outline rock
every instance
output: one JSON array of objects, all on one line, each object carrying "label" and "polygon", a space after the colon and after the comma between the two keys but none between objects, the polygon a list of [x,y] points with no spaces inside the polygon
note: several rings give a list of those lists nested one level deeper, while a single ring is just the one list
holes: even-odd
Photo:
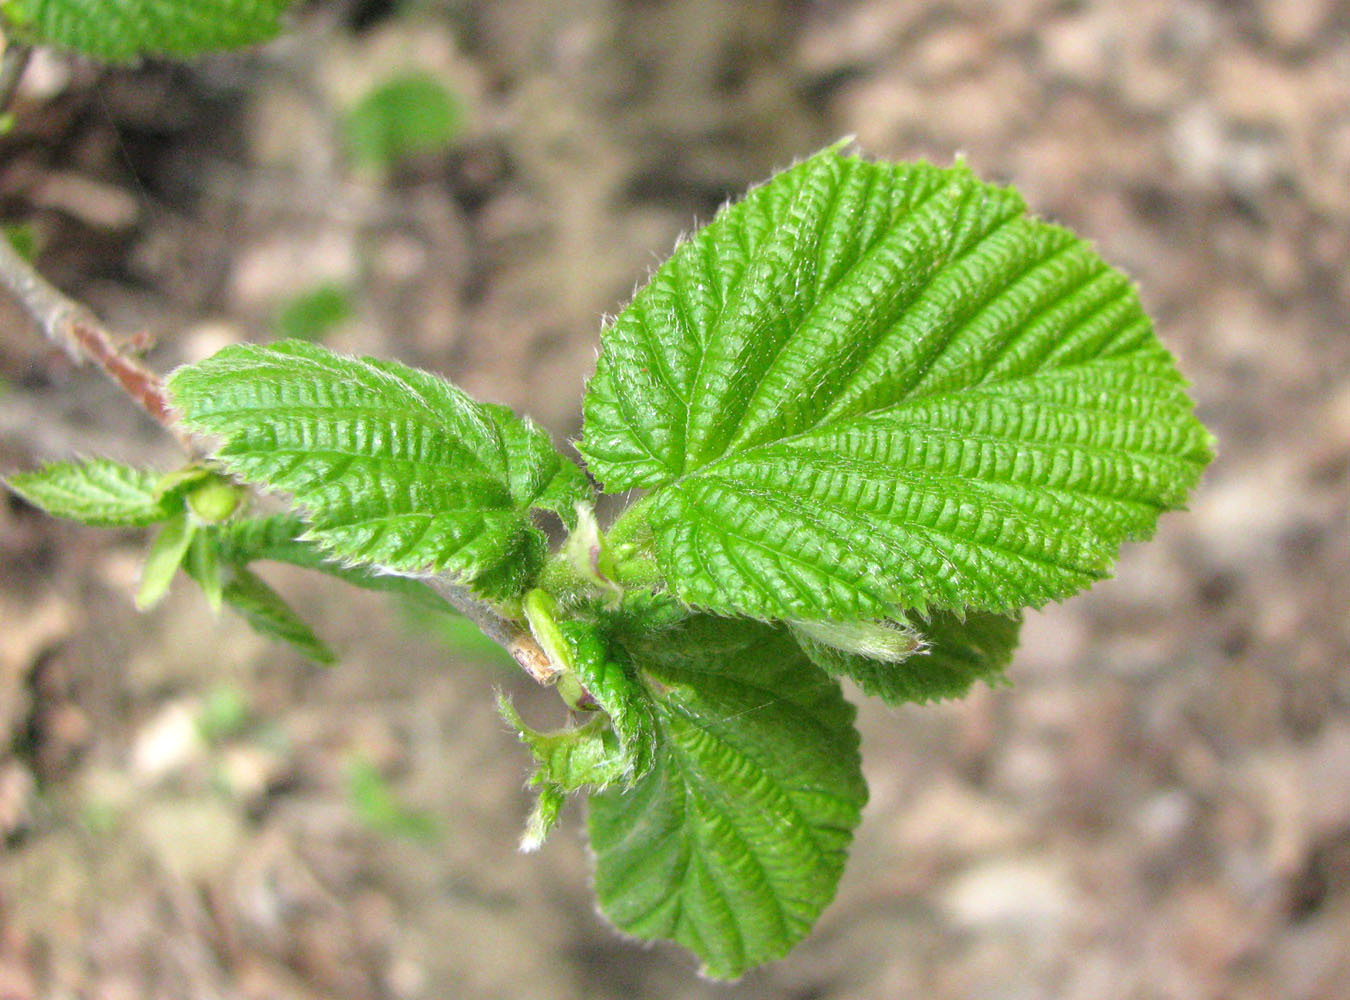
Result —
[{"label": "rock", "polygon": [[917,798],[908,804],[896,819],[891,837],[903,856],[914,854],[932,854],[947,857],[964,857],[991,853],[1008,848],[1020,842],[1030,834],[1029,824],[1016,811],[992,798],[980,795],[968,786],[946,776],[942,776],[925,786]]},{"label": "rock", "polygon": [[233,863],[235,854],[246,833],[238,814],[226,803],[213,795],[194,799],[183,799],[148,805],[137,814],[136,825],[157,862],[172,875],[186,883],[193,884],[214,878]]},{"label": "rock", "polygon": [[1084,86],[1099,86],[1108,80],[1118,45],[1098,19],[1089,15],[1061,17],[1045,26],[1039,34],[1044,59],[1051,76]]},{"label": "rock", "polygon": [[1289,50],[1299,50],[1315,45],[1322,30],[1328,23],[1336,6],[1331,0],[1257,0],[1255,6],[1262,30],[1270,40],[1280,47]]},{"label": "rock", "polygon": [[1072,908],[1073,890],[1066,875],[1056,863],[1044,858],[1021,857],[994,861],[969,869],[955,878],[943,894],[941,904],[951,921],[959,927],[972,931],[1018,931],[1034,935],[1052,933],[1059,928]]},{"label": "rock", "polygon": [[194,699],[184,699],[168,705],[142,727],[136,736],[132,747],[131,760],[132,770],[142,784],[153,784],[204,760],[206,748],[199,729],[199,705]]},{"label": "rock", "polygon": [[[0,765],[0,841],[11,837],[27,828],[32,820],[32,807],[36,784],[31,771],[17,761],[10,760]],[[0,990],[0,997],[5,997],[4,993]]]}]

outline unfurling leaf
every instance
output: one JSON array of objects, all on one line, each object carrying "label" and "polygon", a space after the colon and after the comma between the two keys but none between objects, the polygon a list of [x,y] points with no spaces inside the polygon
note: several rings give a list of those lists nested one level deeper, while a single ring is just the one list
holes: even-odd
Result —
[{"label": "unfurling leaf", "polygon": [[1180,505],[1210,456],[1210,438],[1194,416],[1181,379],[1127,280],[1065,229],[1030,218],[1016,192],[981,183],[964,167],[874,163],[828,150],[770,180],[681,245],[603,335],[602,353],[585,400],[584,456],[609,493],[645,486],[652,493],[625,516],[647,521],[665,579],[683,601],[712,611],[771,619],[885,619],[898,609],[1010,612],[1072,594],[1106,573],[1123,541],[1148,536],[1160,511]]},{"label": "unfurling leaf", "polygon": [[539,766],[530,783],[541,790],[521,843],[524,851],[536,850],[558,818],[564,796],[583,789],[598,791],[617,783],[628,789],[652,768],[657,749],[657,728],[653,707],[646,692],[638,682],[622,648],[610,643],[595,624],[574,620],[555,622],[550,612],[538,607],[538,590],[526,597],[532,631],[547,651],[551,661],[564,672],[558,684],[575,690],[574,709],[592,715],[584,724],[544,733],[527,727],[507,698],[499,694],[498,710],[532,752]]},{"label": "unfurling leaf", "polygon": [[321,664],[330,664],[336,661],[336,655],[310,628],[272,587],[255,574],[241,566],[230,567],[228,581],[223,585],[222,600],[242,616],[257,633],[287,642],[309,658]]},{"label": "unfurling leaf", "polygon": [[130,527],[143,526],[166,520],[182,510],[182,502],[159,495],[156,487],[159,479],[156,474],[104,459],[93,459],[80,462],[54,463],[33,472],[12,474],[4,481],[14,492],[51,515],[99,527]]},{"label": "unfurling leaf", "polygon": [[833,649],[842,654],[892,664],[901,663],[923,648],[923,638],[905,623],[891,620],[842,622],[788,622],[789,626],[796,635],[817,645]]},{"label": "unfurling leaf", "polygon": [[805,935],[835,893],[849,842],[866,798],[851,707],[843,699],[836,683],[806,659],[784,630],[748,622],[700,617],[632,644],[629,650],[655,708],[660,743],[654,768],[629,791],[613,788],[591,798],[589,824],[596,865],[595,885],[602,911],[619,929],[644,939],[669,938],[698,954],[709,977],[728,979],[784,954]]},{"label": "unfurling leaf", "polygon": [[909,635],[921,640],[913,652],[899,661],[821,641],[821,630],[792,625],[793,632],[804,652],[819,666],[832,675],[853,679],[868,695],[878,696],[888,703],[925,702],[964,696],[976,681],[998,684],[1013,655],[1021,623],[1020,616],[1011,617],[975,611],[963,617],[949,612],[933,612],[928,621],[915,622]]},{"label": "unfurling leaf", "polygon": [[155,606],[164,598],[189,549],[198,528],[185,511],[167,520],[151,544],[142,568],[140,582],[135,601],[138,608],[143,611]]},{"label": "unfurling leaf", "polygon": [[555,452],[545,433],[504,407],[476,402],[439,377],[392,362],[345,357],[304,342],[285,342],[269,347],[243,345],[227,348],[207,360],[178,370],[168,385],[189,429],[225,439],[216,457],[234,476],[267,489],[289,491],[310,522],[309,536],[337,560],[410,575],[444,573],[461,578],[487,596],[505,599],[520,594],[541,565],[546,549],[545,536],[530,522],[531,509],[549,509],[570,521],[577,503],[591,499],[582,471]]}]

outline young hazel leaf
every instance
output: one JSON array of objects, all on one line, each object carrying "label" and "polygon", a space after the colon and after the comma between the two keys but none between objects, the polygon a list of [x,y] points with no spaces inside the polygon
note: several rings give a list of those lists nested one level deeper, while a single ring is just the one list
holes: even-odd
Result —
[{"label": "young hazel leaf", "polygon": [[1155,335],[1130,282],[1065,229],[1029,218],[1018,194],[979,182],[966,168],[868,162],[830,149],[773,178],[682,244],[604,334],[602,353],[585,400],[584,456],[608,492],[647,487],[653,492],[627,516],[647,519],[661,568],[677,596],[700,608],[767,619],[885,619],[895,608],[1011,611],[1071,595],[1107,573],[1122,541],[1150,535],[1159,512],[1181,505],[1211,455],[1211,438],[1194,417],[1183,379]]},{"label": "young hazel leaf", "polygon": [[110,62],[125,63],[142,56],[186,57],[214,50],[235,48],[271,39],[281,28],[281,16],[294,0],[9,0],[3,11],[24,40],[34,43],[69,49]]},{"label": "young hazel leaf", "polygon": [[224,578],[218,543],[210,529],[204,529],[199,526],[192,539],[183,564],[188,574],[200,587],[213,613],[219,613],[223,599]]},{"label": "young hazel leaf", "polygon": [[570,522],[577,503],[592,499],[581,469],[557,454],[545,433],[501,406],[478,403],[438,376],[391,362],[341,356],[316,345],[292,341],[266,347],[243,345],[227,348],[207,360],[178,370],[169,381],[171,395],[189,430],[224,438],[216,457],[231,473],[257,486],[290,492],[311,523],[308,535],[335,559],[408,575],[454,574],[489,597],[508,598],[520,594],[543,562],[547,541],[530,520],[531,509],[550,509]]},{"label": "young hazel leaf", "polygon": [[578,621],[563,621],[559,626],[570,649],[573,672],[592,699],[608,716],[610,727],[623,751],[626,763],[625,780],[630,784],[651,769],[655,758],[657,741],[655,716],[649,699],[633,674],[633,669],[622,649],[611,644],[594,624]]},{"label": "young hazel leaf", "polygon": [[274,514],[262,517],[233,520],[217,527],[216,532],[222,560],[240,565],[256,561],[275,561],[322,572],[364,589],[398,594],[410,598],[420,606],[441,611],[449,610],[446,602],[423,582],[405,577],[383,574],[360,567],[345,565],[328,556],[315,542],[304,539],[308,526],[299,516],[292,514]]},{"label": "young hazel leaf", "polygon": [[104,459],[93,459],[81,462],[53,463],[33,472],[15,474],[4,480],[9,487],[26,500],[53,516],[70,519],[97,527],[139,527],[166,520],[182,509],[182,499],[161,497],[157,492],[158,474],[142,470]]},{"label": "young hazel leaf", "polygon": [[336,661],[336,655],[295,612],[277,592],[258,576],[240,565],[229,569],[230,579],[225,583],[222,593],[223,601],[241,615],[255,632],[289,643],[310,659],[322,664],[330,664]]},{"label": "young hazel leaf", "polygon": [[619,929],[644,939],[669,938],[697,953],[708,976],[734,979],[754,966],[781,956],[805,935],[835,893],[849,843],[866,797],[851,709],[834,681],[809,663],[784,630],[753,623],[700,616],[631,644],[630,652],[649,690],[661,740],[654,768],[628,792],[613,788],[591,798],[589,825],[596,866],[595,888],[603,912]]},{"label": "young hazel leaf", "polygon": [[922,646],[899,662],[842,649],[836,644],[822,642],[819,630],[792,625],[793,634],[812,661],[832,675],[853,679],[867,694],[880,697],[888,703],[925,702],[964,696],[976,681],[998,684],[1012,658],[1021,624],[1020,618],[980,612],[969,613],[963,618],[951,612],[934,612],[928,621],[916,623],[915,629],[923,638]]},{"label": "young hazel leaf", "polygon": [[135,601],[137,608],[143,611],[153,608],[163,599],[186,556],[197,531],[197,526],[185,511],[167,520],[152,542],[142,567],[140,581]]}]

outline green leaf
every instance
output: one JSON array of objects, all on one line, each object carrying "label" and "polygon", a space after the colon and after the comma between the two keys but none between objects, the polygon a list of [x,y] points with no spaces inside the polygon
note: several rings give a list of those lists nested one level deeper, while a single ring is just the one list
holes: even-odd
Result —
[{"label": "green leaf", "polygon": [[235,48],[267,40],[280,32],[282,14],[293,0],[9,0],[3,11],[25,41],[77,51],[109,62],[126,63],[143,56],[187,57],[214,50]]},{"label": "green leaf", "polygon": [[[3,236],[23,259],[31,264],[35,262],[39,248],[39,238],[37,229],[33,225],[26,223],[3,224],[0,228],[3,232]],[[0,135],[4,135],[6,130],[0,128]]]},{"label": "green leaf", "polygon": [[391,167],[411,157],[446,150],[464,127],[464,112],[459,102],[440,80],[426,73],[414,72],[396,76],[382,82],[364,96],[348,114],[344,123],[349,153],[358,164],[377,167]]},{"label": "green leaf", "polygon": [[441,829],[434,816],[424,811],[411,809],[400,800],[385,777],[371,761],[361,756],[352,756],[344,766],[348,798],[358,818],[371,830],[382,835],[422,842],[432,842],[440,836]]},{"label": "green leaf", "polygon": [[226,348],[208,360],[178,370],[169,381],[171,395],[190,431],[224,438],[216,457],[233,475],[258,486],[290,492],[311,523],[308,535],[335,559],[408,575],[444,573],[458,577],[490,597],[510,598],[523,591],[542,563],[547,541],[529,519],[531,509],[550,509],[569,521],[578,502],[589,500],[590,490],[579,468],[556,453],[545,433],[504,407],[479,403],[435,375],[392,362],[345,357],[304,342],[290,341],[267,347],[244,345]]},{"label": "green leaf", "polygon": [[163,599],[186,555],[197,531],[196,525],[185,511],[166,521],[151,545],[142,568],[140,583],[135,600],[138,609],[144,611],[154,607]]},{"label": "green leaf", "polygon": [[1155,335],[1130,281],[1063,228],[1031,219],[1016,192],[982,184],[966,168],[867,162],[828,150],[770,180],[682,244],[604,334],[602,353],[585,399],[584,457],[609,493],[645,486],[653,492],[626,517],[647,519],[661,568],[678,596],[697,607],[769,619],[883,619],[900,608],[1007,612],[1071,595],[1107,573],[1122,541],[1150,535],[1159,511],[1180,506],[1211,456],[1211,438],[1194,417],[1183,379]]},{"label": "green leaf", "polygon": [[70,519],[97,527],[138,527],[166,520],[182,509],[182,502],[156,495],[157,474],[104,459],[93,459],[81,462],[53,463],[33,472],[14,474],[5,480],[6,484],[24,499],[53,516]]},{"label": "green leaf", "polygon": [[411,598],[421,607],[443,612],[450,606],[425,583],[411,578],[378,573],[360,567],[343,565],[328,555],[314,542],[303,538],[308,528],[302,518],[293,514],[275,514],[231,521],[216,528],[222,555],[226,562],[242,564],[260,560],[281,562],[325,573],[364,589],[394,593]]},{"label": "green leaf", "polygon": [[230,568],[230,577],[222,592],[223,601],[243,617],[253,630],[260,634],[287,642],[309,658],[321,664],[330,664],[336,661],[336,655],[293,610],[277,592],[258,576],[242,566],[235,566]]},{"label": "green leaf", "polygon": [[335,328],[346,322],[351,316],[353,311],[350,292],[343,286],[335,284],[321,284],[297,295],[283,303],[278,311],[274,325],[278,334],[284,338],[312,341],[322,340]]},{"label": "green leaf", "polygon": [[596,625],[580,621],[565,621],[560,623],[561,632],[571,651],[571,670],[593,700],[604,712],[623,752],[626,768],[622,778],[630,784],[652,768],[656,750],[656,721],[650,701],[635,677],[634,669],[623,649],[612,644]]},{"label": "green leaf", "polygon": [[935,612],[927,623],[916,623],[924,642],[914,653],[898,661],[851,652],[823,641],[817,631],[793,625],[791,630],[806,654],[829,674],[854,679],[867,694],[877,696],[889,703],[924,702],[964,696],[976,681],[998,684],[1016,648],[1021,618],[978,612],[963,617],[949,612]]},{"label": "green leaf", "polygon": [[219,613],[222,605],[224,584],[223,569],[219,556],[219,547],[211,531],[199,528],[195,533],[186,555],[185,568],[190,576],[201,588],[209,606],[214,613]]},{"label": "green leaf", "polygon": [[614,788],[591,798],[589,825],[596,866],[596,891],[603,912],[619,929],[643,939],[670,938],[698,954],[709,977],[732,978],[785,953],[804,936],[835,893],[852,833],[866,799],[853,716],[836,683],[806,659],[784,629],[701,616],[631,644],[629,650],[650,693],[656,713],[661,746],[654,768],[629,791]]},{"label": "green leaf", "polygon": [[552,662],[563,668],[558,690],[577,713],[592,715],[582,724],[550,732],[539,732],[528,727],[504,695],[498,695],[498,710],[532,752],[539,766],[530,783],[541,791],[521,842],[522,850],[537,850],[558,818],[565,795],[585,788],[597,792],[617,782],[629,787],[653,767],[657,743],[656,719],[647,693],[637,681],[624,649],[609,642],[598,625],[580,620],[555,621],[552,598],[536,589],[526,596],[524,604],[531,630]]}]

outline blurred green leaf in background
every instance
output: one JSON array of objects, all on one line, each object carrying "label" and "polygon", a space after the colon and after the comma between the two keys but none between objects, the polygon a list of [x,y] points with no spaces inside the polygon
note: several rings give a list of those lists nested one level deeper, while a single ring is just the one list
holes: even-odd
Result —
[{"label": "blurred green leaf in background", "polygon": [[465,114],[461,101],[438,79],[424,72],[414,71],[390,77],[373,88],[348,113],[344,122],[348,151],[355,165],[387,170],[412,157],[446,151],[464,128]]},{"label": "blurred green leaf in background", "polygon": [[301,292],[282,302],[277,312],[274,324],[276,333],[282,338],[312,341],[321,341],[336,328],[350,319],[354,311],[349,289],[335,283],[323,283]]}]

